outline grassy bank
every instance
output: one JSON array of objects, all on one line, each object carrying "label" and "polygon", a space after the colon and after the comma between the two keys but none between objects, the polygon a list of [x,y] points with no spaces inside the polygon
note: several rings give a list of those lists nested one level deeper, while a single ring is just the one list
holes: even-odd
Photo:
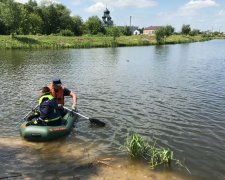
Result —
[{"label": "grassy bank", "polygon": [[[9,36],[5,36],[1,35],[0,38],[0,49],[21,49],[28,48],[35,49],[58,48],[85,48],[106,47],[110,47],[133,46],[155,45],[157,44],[154,36],[146,36],[142,35],[138,36],[124,36],[118,37],[114,42],[113,37],[99,36],[82,36],[78,37],[52,36],[24,35],[16,35],[15,37]],[[171,44],[184,43],[204,41],[210,40],[211,38],[199,36],[191,36],[173,35],[165,39],[165,44]]]}]

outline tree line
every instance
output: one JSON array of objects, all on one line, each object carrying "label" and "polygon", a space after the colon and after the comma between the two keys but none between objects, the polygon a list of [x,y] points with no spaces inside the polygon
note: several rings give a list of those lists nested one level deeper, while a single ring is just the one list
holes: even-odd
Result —
[{"label": "tree line", "polygon": [[[157,44],[158,43],[164,43],[166,38],[171,35],[175,33],[175,28],[170,25],[165,25],[167,26],[162,26],[157,29],[155,33],[156,37]],[[190,25],[188,25],[184,24],[181,29],[181,32],[180,33],[176,33],[176,34],[188,35],[192,36],[199,35],[201,33],[200,30],[194,29],[192,31]]]},{"label": "tree line", "polygon": [[[123,35],[127,36],[132,34],[128,26],[123,27],[111,26],[110,27],[104,26],[103,21],[99,17],[95,16],[91,16],[85,21],[79,16],[71,16],[71,11],[62,4],[54,3],[47,3],[47,1],[43,1],[39,6],[35,0],[29,0],[26,4],[19,3],[14,0],[0,0],[0,35],[18,34],[25,35],[39,35],[48,35],[55,34],[53,35],[76,36],[80,36],[85,34],[113,36],[115,41],[116,37]],[[167,26],[162,26],[156,30],[156,41],[159,43],[163,43],[167,37],[175,33],[175,29],[170,25],[165,25]],[[190,25],[183,25],[181,29],[181,34],[186,35],[195,36],[193,35],[204,34],[199,31],[201,30],[193,29],[192,31]],[[139,30],[143,33],[143,28]]]},{"label": "tree line", "polygon": [[80,36],[84,34],[92,34],[90,35],[102,34],[116,37],[120,35],[131,35],[129,27],[111,27],[111,28],[104,26],[102,20],[96,16],[89,17],[84,23],[83,19],[79,16],[71,16],[71,11],[62,4],[54,3],[48,4],[44,2],[40,5],[37,4],[36,0],[30,0],[24,4],[16,2],[13,0],[0,0],[0,35],[19,34],[25,35],[32,34],[32,35],[41,34],[45,35],[56,34],[70,36]]},{"label": "tree line", "polygon": [[166,38],[170,36],[171,35],[176,34],[180,34],[186,36],[193,36],[202,35],[204,37],[217,36],[221,36],[224,34],[220,32],[202,32],[198,29],[191,29],[191,26],[188,24],[183,24],[181,29],[180,33],[178,33],[174,31],[176,29],[170,25],[162,26],[157,29],[155,33],[157,43],[159,44],[163,44],[165,42]]}]

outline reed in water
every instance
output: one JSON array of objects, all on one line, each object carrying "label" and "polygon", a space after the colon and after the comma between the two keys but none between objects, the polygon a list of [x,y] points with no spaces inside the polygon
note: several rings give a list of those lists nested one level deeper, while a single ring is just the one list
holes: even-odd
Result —
[{"label": "reed in water", "polygon": [[143,160],[149,163],[151,169],[154,169],[162,165],[166,166],[167,167],[171,167],[172,161],[176,165],[183,167],[190,173],[190,172],[187,167],[186,167],[178,160],[173,158],[173,151],[168,148],[160,147],[157,144],[157,140],[153,136],[152,141],[153,142],[148,143],[147,140],[142,137],[138,134],[137,133],[133,133],[130,135],[128,134],[126,141],[124,146],[121,147],[122,150],[128,153],[131,157],[139,160]]}]

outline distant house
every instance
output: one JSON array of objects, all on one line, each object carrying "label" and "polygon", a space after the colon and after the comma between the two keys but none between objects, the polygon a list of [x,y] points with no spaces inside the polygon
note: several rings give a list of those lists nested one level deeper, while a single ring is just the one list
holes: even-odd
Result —
[{"label": "distant house", "polygon": [[150,26],[145,28],[144,27],[143,34],[146,35],[154,35],[156,30],[162,26]]},{"label": "distant house", "polygon": [[[133,35],[135,34],[133,33],[139,31],[139,35],[138,33],[139,36],[140,32],[138,29],[138,26],[117,26],[115,27],[122,28],[129,28],[130,34]],[[137,35],[137,34],[136,33],[136,35]]]},{"label": "distant house", "polygon": [[134,34],[134,31],[138,30],[138,26],[129,26],[129,31],[130,29],[131,34]]},{"label": "distant house", "polygon": [[133,33],[133,35],[140,35],[140,31],[136,29]]}]

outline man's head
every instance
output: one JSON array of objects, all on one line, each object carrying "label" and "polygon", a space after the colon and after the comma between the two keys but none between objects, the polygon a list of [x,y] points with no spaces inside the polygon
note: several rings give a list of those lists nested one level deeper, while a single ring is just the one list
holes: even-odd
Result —
[{"label": "man's head", "polygon": [[52,81],[54,88],[55,89],[60,89],[62,86],[61,80],[59,79],[53,79],[53,83]]},{"label": "man's head", "polygon": [[47,95],[51,94],[50,93],[50,89],[46,86],[47,87],[42,87],[40,91],[40,96]]}]

